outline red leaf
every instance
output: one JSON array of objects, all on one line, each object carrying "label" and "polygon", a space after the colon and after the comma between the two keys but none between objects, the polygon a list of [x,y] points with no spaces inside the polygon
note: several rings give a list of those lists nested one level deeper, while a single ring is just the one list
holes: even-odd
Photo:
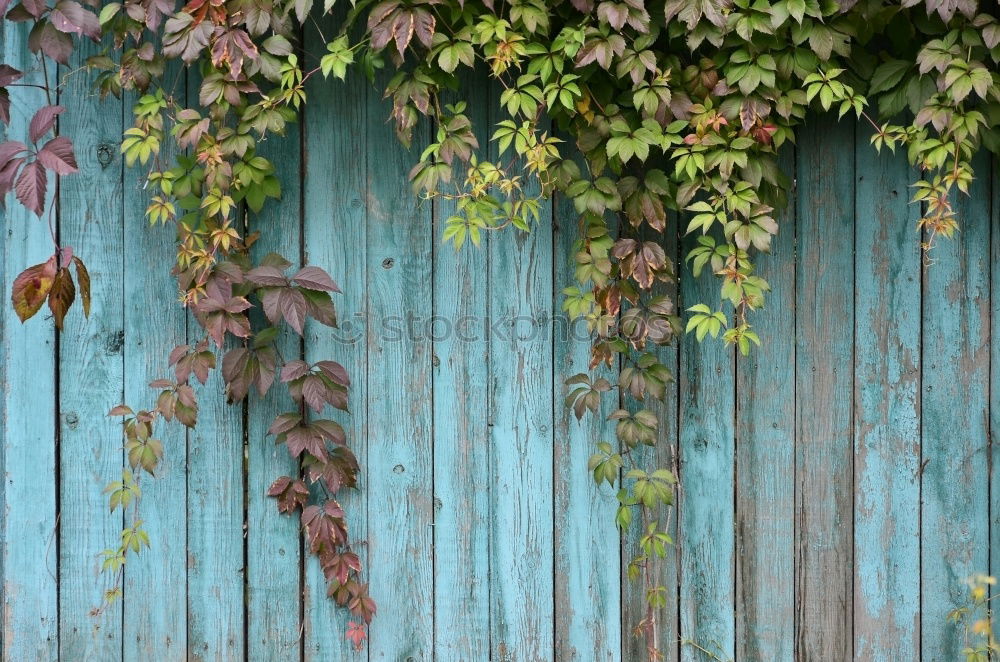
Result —
[{"label": "red leaf", "polygon": [[37,313],[51,290],[57,272],[56,261],[54,256],[44,263],[32,266],[24,270],[15,280],[12,287],[12,302],[14,309],[22,323]]},{"label": "red leaf", "polygon": [[45,167],[59,175],[66,175],[78,172],[78,167],[76,161],[72,142],[68,137],[58,136],[47,142],[38,153],[37,158]]},{"label": "red leaf", "polygon": [[17,199],[27,208],[39,216],[43,214],[47,182],[47,176],[43,165],[37,161],[35,161],[25,166],[17,180],[15,190]]},{"label": "red leaf", "polygon": [[48,303],[58,329],[62,329],[65,315],[68,311],[75,299],[75,289],[72,278],[68,269],[60,268],[57,273],[48,297]]},{"label": "red leaf", "polygon": [[364,641],[366,637],[366,629],[364,625],[352,621],[349,622],[345,638],[352,643],[355,651],[362,651],[364,646]]},{"label": "red leaf", "polygon": [[126,405],[122,404],[114,407],[109,411],[108,416],[111,417],[123,416],[130,415],[134,413],[132,409]]},{"label": "red leaf", "polygon": [[57,116],[66,110],[62,105],[46,105],[37,110],[29,124],[29,136],[32,142],[36,142],[46,134],[55,124]]},{"label": "red leaf", "polygon": [[[4,87],[18,80],[23,76],[24,73],[6,64],[0,64],[0,87]],[[0,13],[4,13],[2,9],[0,9]]]}]

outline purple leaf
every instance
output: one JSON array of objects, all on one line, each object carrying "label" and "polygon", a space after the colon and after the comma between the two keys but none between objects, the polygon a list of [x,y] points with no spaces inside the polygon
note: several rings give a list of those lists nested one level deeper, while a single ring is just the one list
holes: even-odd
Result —
[{"label": "purple leaf", "polygon": [[17,180],[15,187],[16,197],[24,206],[39,216],[43,214],[47,180],[45,169],[41,163],[35,161],[25,166]]},{"label": "purple leaf", "polygon": [[46,134],[55,124],[57,116],[61,113],[65,111],[65,107],[58,105],[48,105],[40,108],[35,114],[30,122],[29,131],[29,136],[32,142],[36,142]]},{"label": "purple leaf", "polygon": [[295,284],[308,289],[335,292],[341,292],[336,284],[324,270],[314,266],[307,266],[300,270],[292,279]]},{"label": "purple leaf", "polygon": [[0,169],[1,169],[18,154],[28,151],[27,147],[24,143],[17,141],[8,141],[0,144]]},{"label": "purple leaf", "polygon": [[40,18],[46,9],[46,0],[23,0],[22,3],[23,7],[35,18]]},{"label": "purple leaf", "polygon": [[7,124],[9,125],[10,121],[10,108],[11,104],[8,92],[5,88],[0,88],[0,123]]},{"label": "purple leaf", "polygon": [[50,14],[50,21],[57,30],[66,33],[74,33],[78,35],[84,35],[96,40],[100,35],[100,24],[96,15],[86,9],[74,0],[60,0]]},{"label": "purple leaf", "polygon": [[[6,64],[0,64],[0,87],[4,87],[18,80],[23,76],[24,73]],[[0,3],[0,13],[3,13],[2,5]]]},{"label": "purple leaf", "polygon": [[61,64],[68,64],[73,50],[73,43],[70,36],[57,30],[50,22],[41,22],[36,24],[29,35],[28,46],[33,53],[41,52],[51,59]]},{"label": "purple leaf", "polygon": [[37,154],[37,158],[44,166],[60,175],[66,175],[78,172],[78,169],[71,140],[63,136],[58,136],[47,142]]}]

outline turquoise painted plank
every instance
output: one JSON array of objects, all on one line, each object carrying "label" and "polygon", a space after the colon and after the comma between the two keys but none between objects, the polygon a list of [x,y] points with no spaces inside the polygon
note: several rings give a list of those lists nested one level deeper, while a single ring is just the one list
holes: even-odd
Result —
[{"label": "turquoise painted plank", "polygon": [[[125,569],[123,651],[125,660],[187,660],[187,553],[186,512],[187,490],[187,435],[184,427],[175,422],[165,424],[161,422],[154,431],[164,446],[164,454],[155,478],[141,477],[142,498],[141,515],[150,538],[151,548],[129,560]],[[175,232],[172,226],[151,227],[144,215],[150,195],[145,186],[145,170],[139,167],[124,168],[124,235],[130,238],[129,255],[144,258],[124,260],[125,401],[135,408],[152,408],[158,393],[148,386],[150,381],[172,376],[167,360],[171,348],[186,343],[186,314],[182,307],[165,303],[176,301],[177,282],[170,272],[175,260]],[[132,127],[131,109],[133,98],[126,96],[124,125]],[[186,98],[181,74],[181,86],[169,93]],[[177,75],[169,71],[165,80],[175,80]],[[170,152],[160,158],[171,159]]]},{"label": "turquoise painted plank", "polygon": [[[652,399],[643,405],[654,412],[662,424],[657,433],[657,444],[654,450],[642,445],[632,450],[637,466],[647,469],[668,468],[677,473],[679,420],[678,413],[678,381],[680,372],[678,344],[663,347],[648,347],[674,375],[674,381],[667,384],[664,401]],[[644,531],[637,522],[621,540],[621,560],[620,571],[622,620],[621,629],[623,660],[641,660],[647,657],[646,638],[636,634],[635,628],[646,616],[646,589],[641,580],[630,581],[624,573],[630,560],[639,553],[638,543]],[[675,546],[668,549],[666,559],[656,560],[653,575],[656,582],[667,587],[668,594],[667,605],[657,613],[657,642],[665,662],[680,660],[679,613],[679,549]],[[648,228],[643,228],[642,239],[660,241],[678,274],[678,222],[676,213],[669,212],[666,232],[661,236]],[[669,521],[669,532],[676,542],[679,509],[675,506],[664,512]],[[671,295],[676,303],[677,284],[666,286],[659,283],[653,287],[657,294]],[[634,412],[640,408],[631,400],[623,398]],[[607,436],[614,439],[613,426]],[[613,494],[605,496],[615,503]]]},{"label": "turquoise painted plank", "polygon": [[[199,424],[189,432],[187,474],[188,499],[187,510],[188,601],[187,606],[188,656],[189,660],[242,660],[244,643],[243,630],[244,607],[243,502],[243,440],[242,407],[228,405],[225,400],[224,387],[220,372],[215,370],[199,393]],[[205,331],[189,316],[189,337],[197,343]],[[221,352],[217,352],[217,365],[221,365]]]},{"label": "turquoise painted plank", "polygon": [[[554,201],[554,299],[551,304],[553,317],[554,456],[555,611],[555,657],[561,660],[617,660],[621,657],[622,631],[621,549],[615,519],[617,504],[614,491],[606,484],[596,486],[587,461],[599,441],[615,442],[614,422],[607,417],[618,408],[617,391],[607,392],[597,413],[587,412],[579,422],[572,410],[564,404],[566,396],[577,387],[565,384],[566,379],[589,370],[591,339],[583,319],[572,321],[562,309],[563,288],[576,284],[574,243],[581,236],[579,217],[570,198],[560,195]],[[615,384],[617,377],[611,369],[602,368],[598,374]]]},{"label": "turquoise painted plank", "polygon": [[[188,592],[187,599],[188,659],[192,662],[234,660],[242,660],[245,652],[244,605],[245,556],[244,551],[245,433],[243,404],[228,405],[221,370],[224,352],[239,344],[231,337],[222,349],[209,342],[219,368],[211,372],[205,385],[198,390],[198,425],[188,432],[187,482],[187,546]],[[207,338],[206,332],[189,312],[187,319],[187,341],[195,343]],[[200,89],[200,75],[190,70],[187,81],[188,99],[196,99]],[[236,211],[234,221],[238,225],[243,224]]]},{"label": "turquoise painted plank", "polygon": [[[59,345],[60,390],[59,397],[60,444],[60,562],[59,567],[60,655],[64,659],[117,661],[122,655],[121,629],[122,605],[120,600],[92,614],[101,603],[103,590],[112,586],[113,579],[101,573],[100,551],[116,544],[123,525],[122,511],[110,512],[103,486],[121,479],[123,460],[120,421],[107,417],[108,410],[122,402],[124,385],[123,344],[123,202],[122,163],[117,145],[123,131],[122,102],[112,97],[102,101],[92,90],[92,77],[83,69],[65,79],[69,82],[60,100],[67,110],[60,118],[60,132],[73,139],[80,173],[63,178],[60,187],[60,238],[85,262],[91,277],[92,301],[90,319],[84,318],[80,293],[65,322]],[[100,46],[84,39],[71,60],[72,69],[82,65],[86,58],[100,51]]]},{"label": "turquoise painted plank", "polygon": [[920,529],[920,347],[921,265],[918,206],[909,204],[909,186],[916,174],[908,167],[905,154],[877,153],[870,145],[870,130],[858,130],[856,150],[855,360],[854,483],[854,657],[877,662],[919,659]]},{"label": "turquoise painted plank", "polygon": [[[378,91],[370,93],[364,130],[372,154],[367,167],[367,292],[369,313],[367,390],[368,400],[368,455],[369,489],[368,516],[369,563],[373,598],[385,607],[373,623],[370,658],[429,660],[433,654],[433,473],[430,461],[433,452],[432,347],[427,325],[432,315],[432,252],[433,230],[430,204],[419,205],[406,177],[419,155],[418,150],[408,151],[397,142],[389,116],[389,101],[376,102]],[[417,145],[429,139],[429,125],[421,123],[414,130]],[[377,90],[384,89],[388,76],[376,81]]]},{"label": "turquoise painted plank", "polygon": [[[736,508],[737,564],[736,569],[737,659],[758,662],[790,662],[793,658],[794,636],[794,596],[795,326],[795,214],[794,193],[789,194],[789,206],[778,212],[779,232],[772,240],[771,254],[757,257],[758,273],[769,282],[772,290],[763,309],[752,314],[751,320],[762,340],[762,345],[737,359],[736,474]],[[779,156],[779,165],[790,178],[795,174],[794,150],[790,146]]]},{"label": "turquoise painted plank", "polygon": [[[442,659],[489,660],[489,527],[489,413],[486,407],[489,380],[487,297],[488,235],[478,247],[468,243],[458,251],[441,240],[447,218],[457,212],[454,200],[435,201],[433,274],[435,323],[434,340],[434,489],[435,493],[434,554],[435,653]],[[476,74],[463,74],[461,88],[469,90],[467,111],[484,154],[490,130],[488,85],[475,85]],[[465,175],[463,166],[457,166],[455,176],[460,184]]]},{"label": "turquoise painted plank", "polygon": [[990,220],[989,162],[984,153],[972,161],[977,176],[967,196],[961,196],[956,207],[961,229],[951,240],[939,238],[930,254],[931,266],[924,270],[922,412],[922,532],[922,655],[925,660],[953,660],[963,644],[962,630],[946,620],[948,611],[967,602],[968,589],[962,581],[989,565],[988,433],[990,306]]},{"label": "turquoise painted plank", "polygon": [[[991,322],[991,366],[990,439],[1000,439],[1000,331],[1000,265],[1000,204],[1000,159],[994,156],[991,163],[992,175],[990,179],[992,198],[991,239],[991,297],[990,306],[992,313]],[[992,443],[990,447],[991,490],[990,517],[991,524],[990,557],[990,573],[1000,573],[1000,466],[997,454],[1000,450],[1000,444]],[[997,595],[994,588],[992,594]]]},{"label": "turquoise painted plank", "polygon": [[[370,578],[367,538],[367,492],[370,476],[366,423],[367,405],[367,304],[365,243],[367,222],[366,203],[368,175],[366,165],[369,144],[364,129],[369,98],[374,95],[367,81],[357,71],[350,73],[346,83],[311,78],[308,88],[310,108],[322,108],[321,112],[306,111],[304,125],[303,174],[305,261],[326,269],[344,292],[335,298],[340,328],[336,330],[307,321],[305,349],[307,361],[333,359],[344,365],[352,379],[349,397],[350,415],[323,413],[341,422],[361,466],[357,489],[345,491],[339,499],[346,512],[352,541],[364,565],[364,577]],[[314,661],[366,659],[368,653],[354,654],[344,636],[350,617],[326,597],[326,581],[315,557],[307,553],[303,594],[304,634],[304,660]],[[306,52],[325,48],[317,31],[306,28]],[[319,23],[325,35],[334,35],[336,22],[325,19]],[[388,596],[379,606],[380,612],[390,609],[394,600]]]},{"label": "turquoise painted plank", "polygon": [[853,394],[854,265],[852,251],[854,240],[854,124],[848,121],[838,123],[827,118],[813,120],[800,132],[796,168],[797,175],[796,356],[796,655],[807,659],[844,660],[851,658],[853,522],[852,476],[853,438],[852,406]]},{"label": "turquoise painted plank", "polygon": [[542,204],[541,219],[528,234],[509,228],[494,235],[489,243],[490,314],[491,326],[490,347],[491,481],[491,542],[490,555],[491,643],[493,659],[522,662],[552,659],[554,643],[553,610],[553,372],[551,330],[551,308],[553,300],[553,251],[551,203]]},{"label": "turquoise painted plank", "polygon": [[[679,502],[680,606],[680,637],[726,658],[733,658],[735,643],[734,511],[735,447],[734,349],[708,337],[700,344],[691,336],[685,336],[680,345],[679,468],[680,494]],[[698,279],[693,278],[689,263],[685,263],[680,278],[682,309],[702,302],[717,310],[721,304],[718,279],[706,270]],[[692,646],[681,645],[681,659],[701,662],[703,654]],[[686,252],[694,243],[692,233],[681,245]],[[682,232],[687,220],[682,216]]]},{"label": "turquoise painted plank", "polygon": [[[1,393],[3,421],[4,510],[2,536],[2,602],[3,660],[55,660],[58,654],[57,587],[58,560],[57,521],[57,487],[49,480],[38,481],[40,476],[52,478],[56,469],[56,435],[55,330],[46,307],[22,326],[9,302],[12,281],[25,267],[46,261],[54,252],[46,215],[42,220],[26,210],[9,194],[2,215],[3,228],[2,335],[0,354],[6,377]],[[44,80],[36,58],[27,49],[28,24],[0,23],[0,40],[3,44],[3,62],[28,73],[20,82],[41,84]],[[11,87],[11,124],[6,138],[27,141],[27,128],[34,110],[46,104],[44,93],[35,88]],[[46,206],[49,210],[54,186],[50,177]],[[55,67],[49,68],[49,81],[55,80]]]},{"label": "turquoise painted plank", "polygon": [[[296,657],[301,646],[301,553],[299,516],[279,514],[275,499],[265,494],[277,476],[298,476],[299,466],[284,445],[276,445],[267,432],[276,415],[297,409],[286,388],[276,380],[268,394],[260,399],[255,389],[250,395],[247,412],[247,645],[249,660]],[[269,136],[257,152],[273,162],[282,188],[281,201],[268,201],[259,214],[249,213],[248,230],[262,233],[251,249],[256,261],[276,251],[295,265],[299,265],[302,237],[300,124],[289,123],[285,136]],[[275,346],[286,361],[298,358],[302,355],[302,339],[285,326]],[[253,310],[254,324],[263,325],[265,321],[259,310]]]}]

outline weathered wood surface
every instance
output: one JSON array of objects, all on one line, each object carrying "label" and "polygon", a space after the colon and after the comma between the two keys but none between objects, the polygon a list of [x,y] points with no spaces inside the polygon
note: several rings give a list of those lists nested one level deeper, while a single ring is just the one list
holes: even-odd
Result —
[{"label": "weathered wood surface", "polygon": [[[261,149],[278,163],[284,196],[248,222],[265,237],[253,250],[326,267],[342,288],[339,331],[308,324],[305,338],[283,337],[282,354],[340,360],[354,378],[349,415],[339,416],[365,469],[358,489],[343,500],[380,609],[366,652],[354,653],[343,635],[348,618],[327,599],[321,570],[302,548],[296,519],[280,516],[264,493],[274,478],[298,468],[265,432],[274,416],[293,405],[272,395],[229,407],[217,390],[203,389],[201,426],[190,435],[171,425],[161,431],[166,456],[158,480],[143,480],[143,514],[154,548],[127,566],[122,602],[94,614],[103,585],[97,556],[116,536],[122,518],[109,514],[100,490],[124,465],[118,426],[103,415],[114,402],[149,402],[148,381],[167,375],[166,352],[199,334],[174,300],[172,231],[147,226],[141,173],[124,168],[117,148],[129,105],[90,96],[75,80],[63,96],[82,171],[59,190],[58,233],[91,265],[95,303],[89,320],[73,309],[59,337],[42,315],[22,325],[6,304],[0,314],[0,469],[2,473],[2,660],[81,660],[643,660],[644,651],[631,630],[641,616],[642,590],[619,579],[637,536],[621,541],[613,525],[614,495],[594,485],[585,465],[595,440],[613,440],[613,424],[590,416],[580,423],[563,407],[565,378],[586,368],[587,340],[571,333],[560,309],[576,222],[570,201],[556,198],[533,234],[498,233],[457,254],[439,239],[454,202],[418,203],[404,178],[417,154],[399,147],[386,120],[387,102],[359,75],[342,86],[310,81],[311,108],[285,139],[271,138]],[[657,350],[678,378],[657,408],[665,417],[656,458],[679,467],[678,552],[661,565],[672,601],[658,618],[658,634],[669,661],[708,659],[691,642],[729,660],[954,660],[962,637],[944,617],[963,597],[962,578],[1000,567],[999,475],[987,432],[1000,428],[999,345],[990,332],[1000,315],[991,298],[1000,285],[1000,192],[996,166],[981,158],[971,196],[961,201],[962,232],[937,242],[929,269],[922,266],[905,158],[872,153],[865,130],[827,120],[808,127],[781,163],[797,179],[770,257],[759,268],[775,289],[756,319],[765,346],[746,359],[715,343]],[[51,254],[47,224],[11,205],[0,211],[5,237],[0,263],[5,293],[18,272]],[[678,260],[682,304],[718,301],[717,289]],[[484,146],[494,97],[486,88],[468,100]],[[24,34],[7,24],[1,27],[5,52],[22,54]],[[14,112],[41,101],[29,87],[16,89]],[[676,260],[679,231],[664,246]]]}]

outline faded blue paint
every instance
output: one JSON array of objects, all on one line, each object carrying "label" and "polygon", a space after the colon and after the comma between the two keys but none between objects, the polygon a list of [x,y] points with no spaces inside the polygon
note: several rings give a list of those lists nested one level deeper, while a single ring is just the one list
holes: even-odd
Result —
[{"label": "faded blue paint", "polygon": [[[359,76],[344,85],[310,82],[310,109],[301,125],[262,148],[278,162],[285,196],[250,223],[266,236],[256,252],[276,251],[326,267],[345,291],[336,298],[345,333],[309,323],[305,339],[284,337],[282,353],[340,360],[354,377],[350,415],[338,415],[364,467],[359,490],[342,499],[380,609],[365,653],[355,654],[343,635],[348,617],[325,598],[325,583],[314,559],[301,557],[297,519],[279,516],[264,492],[272,479],[297,467],[264,433],[274,415],[292,406],[275,395],[249,401],[247,412],[225,405],[216,384],[200,393],[202,424],[190,437],[173,424],[156,431],[167,452],[158,480],[143,479],[143,516],[154,547],[127,566],[123,602],[97,615],[88,612],[101,594],[95,558],[120,526],[99,491],[122,467],[120,432],[103,414],[113,402],[149,403],[149,380],[167,375],[165,352],[197,331],[173,300],[173,232],[148,226],[140,172],[100,164],[97,145],[115,141],[124,121],[120,102],[101,103],[73,86],[64,94],[84,176],[66,180],[61,191],[60,233],[92,266],[95,300],[89,321],[74,308],[57,351],[51,322],[41,315],[22,326],[7,305],[0,314],[3,626],[0,635],[3,660],[345,659],[412,660],[638,660],[644,653],[631,631],[641,610],[642,591],[619,583],[623,549],[613,525],[613,497],[593,486],[585,466],[594,440],[611,438],[613,425],[596,417],[579,424],[563,409],[564,379],[586,366],[587,342],[552,333],[570,273],[574,217],[565,199],[543,209],[544,222],[529,236],[504,231],[458,254],[439,242],[453,203],[418,204],[408,189],[405,173],[417,155],[396,144],[379,93]],[[943,615],[963,597],[962,577],[990,569],[989,522],[987,440],[991,324],[1000,323],[990,292],[998,290],[1000,247],[1000,187],[981,158],[971,196],[961,201],[962,231],[951,241],[938,239],[931,268],[921,271],[903,156],[875,156],[849,123],[823,122],[804,131],[793,162],[799,183],[770,258],[761,258],[761,271],[776,288],[758,319],[766,347],[747,360],[714,343],[661,352],[680,380],[659,409],[666,417],[657,459],[669,463],[673,444],[681,454],[680,552],[663,569],[675,601],[658,619],[667,659],[702,659],[682,638],[742,660],[954,659],[960,637]],[[2,211],[4,291],[19,271],[52,253],[46,225],[12,204]],[[473,317],[487,336],[387,339],[378,323],[410,314],[416,319]],[[683,302],[717,302],[716,282],[694,279],[683,268]],[[470,102],[485,147],[490,99],[484,88]],[[23,54],[23,31],[5,23],[5,62]],[[13,89],[15,115],[25,111],[32,90]],[[62,483],[51,483],[58,462]]]}]

